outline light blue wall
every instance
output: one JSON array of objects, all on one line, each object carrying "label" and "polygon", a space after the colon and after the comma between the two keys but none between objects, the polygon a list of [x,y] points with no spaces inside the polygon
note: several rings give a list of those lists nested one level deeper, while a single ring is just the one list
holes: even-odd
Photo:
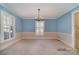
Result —
[{"label": "light blue wall", "polygon": [[[51,20],[49,19],[50,20],[46,19],[45,22],[45,32],[57,32],[55,31],[59,32],[68,33],[72,33],[72,12],[77,11],[75,10],[79,10],[79,6],[77,6],[77,7],[73,9],[67,13],[55,20]],[[14,14],[10,12],[12,10],[9,10],[6,8],[0,5],[0,10],[2,10],[6,11],[11,14],[15,16],[16,18],[16,32],[34,32],[35,30],[35,21],[33,20],[26,19],[26,20],[21,18]]]},{"label": "light blue wall", "polygon": [[16,32],[22,32],[22,19],[16,17],[16,22],[15,20],[16,28]]},{"label": "light blue wall", "polygon": [[57,31],[59,32],[66,33],[70,33],[71,35],[72,31],[72,13],[75,11],[79,10],[79,6],[76,7],[70,11],[59,18],[57,20]]},{"label": "light blue wall", "polygon": [[1,4],[0,6],[0,10],[1,10],[5,11],[14,16],[15,16],[16,21],[15,19],[16,25],[16,32],[22,32],[22,18],[21,18],[18,16],[12,13],[10,9],[9,11],[6,7],[7,6],[3,7]]},{"label": "light blue wall", "polygon": [[[35,32],[35,20],[33,19],[24,19],[23,21],[22,19],[22,24],[23,32]],[[44,31],[47,32],[56,32],[56,20],[48,19],[46,19],[45,22],[45,27]]]},{"label": "light blue wall", "polygon": [[35,32],[35,23],[34,19],[26,19],[22,20],[22,32]]},{"label": "light blue wall", "polygon": [[[4,8],[1,4],[0,7],[0,9],[5,11],[11,14],[12,16],[13,14],[16,18],[16,22],[15,20],[16,24],[16,32],[35,32],[35,21],[32,19],[23,19],[12,13],[10,9],[9,11],[5,6]],[[56,32],[56,20],[48,19],[46,19],[45,22],[45,32]]]},{"label": "light blue wall", "polygon": [[71,33],[72,31],[72,24],[71,17],[71,13],[70,12],[64,15],[58,19],[57,20],[57,31],[60,32],[67,33]]},{"label": "light blue wall", "polygon": [[57,30],[56,19],[46,19],[45,22],[45,30],[44,28],[45,32],[56,32]]}]

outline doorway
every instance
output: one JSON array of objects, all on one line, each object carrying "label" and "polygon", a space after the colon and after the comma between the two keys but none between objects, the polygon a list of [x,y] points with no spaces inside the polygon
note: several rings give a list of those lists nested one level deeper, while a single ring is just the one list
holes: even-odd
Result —
[{"label": "doorway", "polygon": [[73,21],[72,26],[73,24],[72,28],[73,26],[72,33],[73,34],[72,37],[74,39],[73,43],[74,41],[74,48],[79,49],[79,10],[73,13],[73,18],[72,23]]}]

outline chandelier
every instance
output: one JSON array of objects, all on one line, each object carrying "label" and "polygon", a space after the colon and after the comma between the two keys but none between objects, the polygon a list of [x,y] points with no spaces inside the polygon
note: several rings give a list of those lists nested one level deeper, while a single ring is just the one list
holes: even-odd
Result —
[{"label": "chandelier", "polygon": [[36,9],[38,10],[38,14],[36,18],[34,19],[37,21],[43,21],[43,17],[40,16],[40,9]]}]

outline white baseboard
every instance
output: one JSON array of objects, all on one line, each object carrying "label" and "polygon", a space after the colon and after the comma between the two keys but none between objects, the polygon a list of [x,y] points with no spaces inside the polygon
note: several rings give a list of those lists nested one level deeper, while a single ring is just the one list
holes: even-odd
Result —
[{"label": "white baseboard", "polygon": [[24,37],[21,39],[59,39],[56,37]]},{"label": "white baseboard", "polygon": [[72,34],[64,33],[60,33],[59,31],[58,35],[58,39],[64,43],[65,44],[73,48],[72,39]]}]

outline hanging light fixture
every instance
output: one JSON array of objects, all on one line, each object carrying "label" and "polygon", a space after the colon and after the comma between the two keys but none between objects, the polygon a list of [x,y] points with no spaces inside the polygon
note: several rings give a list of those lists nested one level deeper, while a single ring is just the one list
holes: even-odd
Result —
[{"label": "hanging light fixture", "polygon": [[43,17],[40,16],[40,9],[36,9],[38,10],[38,14],[36,18],[36,21],[43,21]]}]

